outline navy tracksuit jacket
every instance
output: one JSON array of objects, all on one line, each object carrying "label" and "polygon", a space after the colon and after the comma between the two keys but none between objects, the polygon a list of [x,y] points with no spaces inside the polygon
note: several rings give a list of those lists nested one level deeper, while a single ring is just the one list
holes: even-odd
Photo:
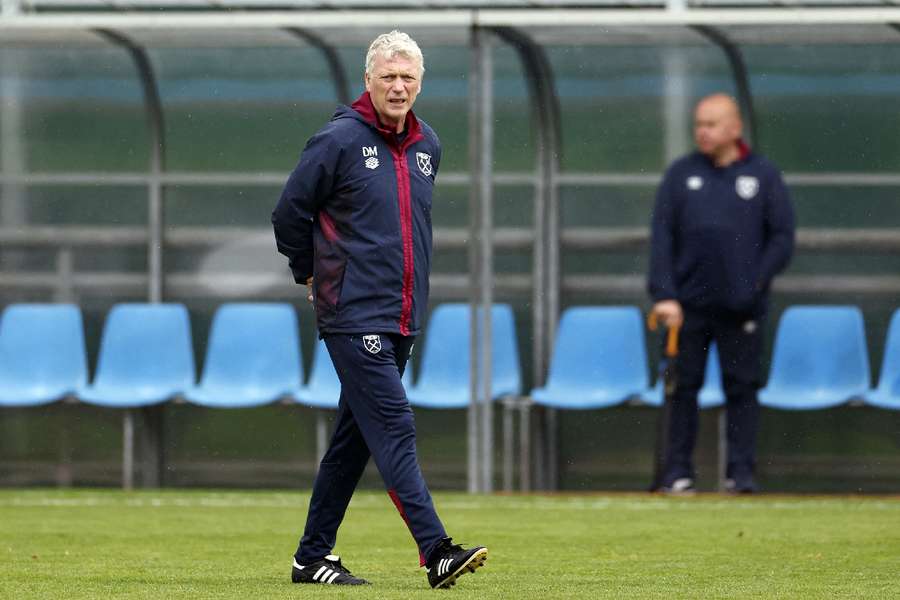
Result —
[{"label": "navy tracksuit jacket", "polygon": [[439,140],[429,126],[408,112],[403,135],[398,135],[380,124],[368,93],[364,93],[351,107],[340,106],[329,123],[310,139],[286,185],[272,216],[278,250],[288,258],[296,283],[304,283],[311,275],[319,333],[324,339],[342,385],[335,432],[315,480],[307,521],[295,558],[301,566],[315,562],[330,554],[335,544],[338,527],[371,454],[374,459],[390,495],[418,545],[421,564],[446,533],[436,513],[416,459],[414,417],[400,380],[427,304],[432,245],[431,212],[432,191],[441,156]]},{"label": "navy tracksuit jacket", "polygon": [[381,128],[367,92],[352,107],[340,106],[329,123],[309,140],[298,164],[290,176],[272,216],[278,251],[287,256],[296,282],[303,283],[312,275],[319,333],[394,333],[417,336],[427,304],[432,247],[431,209],[432,191],[441,156],[441,145],[433,130],[409,112],[402,142],[394,132]]},{"label": "navy tracksuit jacket", "polygon": [[794,215],[787,189],[775,166],[740,143],[741,159],[726,167],[717,167],[710,159],[697,151],[672,163],[659,187],[652,219],[652,239],[648,289],[655,302],[673,298],[681,303],[685,313],[677,368],[678,382],[670,427],[665,486],[680,477],[693,477],[692,453],[697,429],[697,393],[702,385],[707,351],[711,340],[717,342],[728,405],[728,476],[736,479],[752,477],[755,461],[755,441],[758,418],[756,392],[759,387],[763,321],[768,307],[768,293],[773,277],[787,266],[794,248]]}]

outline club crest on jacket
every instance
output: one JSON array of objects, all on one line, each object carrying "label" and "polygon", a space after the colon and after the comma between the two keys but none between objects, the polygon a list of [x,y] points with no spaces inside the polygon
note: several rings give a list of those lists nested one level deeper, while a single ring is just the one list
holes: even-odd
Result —
[{"label": "club crest on jacket", "polygon": [[371,335],[364,335],[362,339],[363,339],[365,349],[370,353],[375,354],[379,353],[382,348],[380,337],[381,335],[373,334]]},{"label": "club crest on jacket", "polygon": [[416,152],[416,158],[417,164],[421,172],[426,176],[431,176],[433,173],[433,169],[431,163],[431,155],[426,153],[420,152]]},{"label": "club crest on jacket", "polygon": [[739,176],[736,180],[735,188],[738,195],[745,200],[749,200],[756,196],[759,190],[759,181],[756,177],[750,176]]}]

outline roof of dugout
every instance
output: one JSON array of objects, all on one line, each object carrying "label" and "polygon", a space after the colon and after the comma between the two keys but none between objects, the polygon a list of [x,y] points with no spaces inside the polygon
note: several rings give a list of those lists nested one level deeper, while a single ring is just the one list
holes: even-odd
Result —
[{"label": "roof of dugout", "polygon": [[7,44],[95,44],[96,36],[79,32],[109,28],[124,33],[138,45],[161,46],[205,45],[266,46],[296,44],[296,37],[278,30],[296,26],[308,30],[327,30],[329,45],[365,43],[386,27],[428,29],[429,39],[438,43],[467,45],[471,26],[524,28],[541,44],[691,43],[696,35],[680,26],[715,26],[737,44],[761,44],[782,42],[852,44],[895,43],[900,37],[900,0],[591,0],[497,0],[480,2],[472,0],[379,0],[373,1],[351,0],[0,0],[0,43]]}]

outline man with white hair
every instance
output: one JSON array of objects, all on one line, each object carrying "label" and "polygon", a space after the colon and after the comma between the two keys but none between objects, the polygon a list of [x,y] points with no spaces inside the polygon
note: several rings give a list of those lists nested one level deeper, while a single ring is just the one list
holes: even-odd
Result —
[{"label": "man with white hair", "polygon": [[374,458],[390,496],[413,535],[431,587],[450,587],[462,573],[473,572],[487,559],[486,547],[467,549],[452,543],[437,515],[417,461],[414,420],[401,380],[427,304],[432,245],[431,214],[432,191],[441,156],[441,145],[434,131],[411,111],[420,89],[425,66],[419,46],[405,33],[394,31],[376,37],[368,50],[364,79],[366,91],[349,107],[340,105],[330,122],[309,140],[272,215],[278,251],[287,256],[296,283],[308,285],[308,298],[315,306],[319,334],[324,340],[342,385],[334,434],[315,480],[304,532],[293,560],[292,582],[355,585],[369,583],[353,575],[332,552],[340,523],[370,456]]}]

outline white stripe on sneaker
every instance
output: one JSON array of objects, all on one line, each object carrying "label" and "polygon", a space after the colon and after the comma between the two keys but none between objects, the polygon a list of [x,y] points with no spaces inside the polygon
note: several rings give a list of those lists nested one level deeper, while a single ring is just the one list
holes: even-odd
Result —
[{"label": "white stripe on sneaker", "polygon": [[340,573],[338,572],[334,572],[333,574],[327,581],[328,584],[332,584],[338,577]]},{"label": "white stripe on sneaker", "polygon": [[313,579],[315,581],[319,581],[319,577],[323,572],[328,570],[326,566],[321,566],[318,571],[314,574]]},{"label": "white stripe on sneaker", "polygon": [[293,567],[299,569],[299,570],[303,570],[305,567],[297,563],[296,559],[297,558],[293,559]]}]

